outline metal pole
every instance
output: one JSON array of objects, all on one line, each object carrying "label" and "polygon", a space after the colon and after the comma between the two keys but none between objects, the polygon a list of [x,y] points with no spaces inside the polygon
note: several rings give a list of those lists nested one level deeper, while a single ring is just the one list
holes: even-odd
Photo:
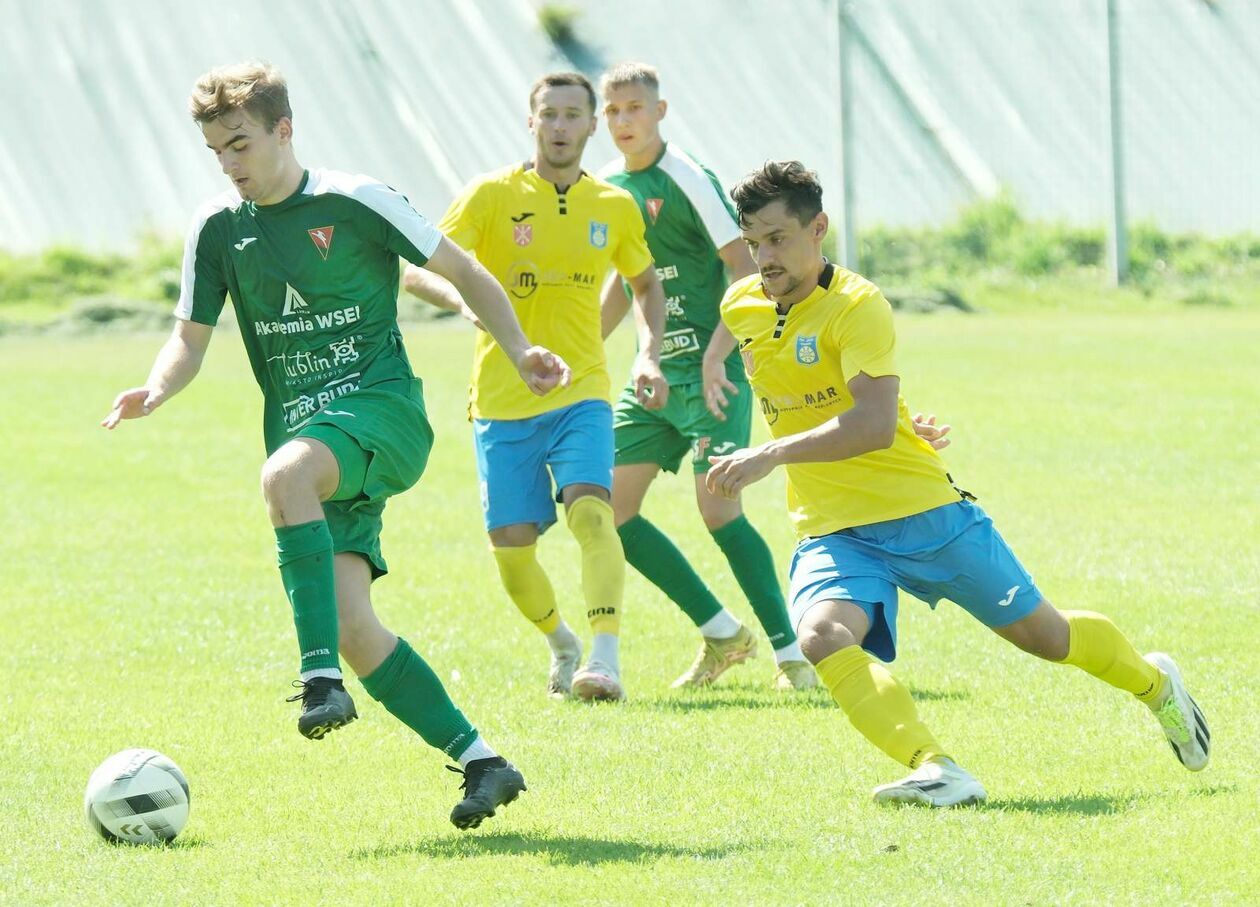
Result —
[{"label": "metal pole", "polygon": [[852,90],[851,69],[851,40],[848,20],[853,6],[845,0],[837,0],[837,73],[840,114],[839,118],[840,172],[841,181],[840,222],[836,225],[837,235],[837,253],[844,267],[855,271],[859,266],[856,235],[854,219]]},{"label": "metal pole", "polygon": [[1109,264],[1111,282],[1115,287],[1127,281],[1129,270],[1128,242],[1124,200],[1123,144],[1120,53],[1117,8],[1118,0],[1107,0],[1108,75],[1109,87],[1108,111],[1110,131],[1110,144],[1112,204],[1110,222]]}]

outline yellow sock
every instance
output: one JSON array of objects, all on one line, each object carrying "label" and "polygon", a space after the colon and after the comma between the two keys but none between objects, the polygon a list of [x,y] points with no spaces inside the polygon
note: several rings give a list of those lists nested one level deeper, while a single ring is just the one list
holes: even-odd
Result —
[{"label": "yellow sock", "polygon": [[876,661],[857,645],[844,648],[821,660],[816,666],[819,677],[857,730],[871,742],[897,761],[913,769],[926,761],[946,757],[944,750],[918,717],[916,708],[908,689],[899,683],[884,666]]},{"label": "yellow sock", "polygon": [[582,550],[582,585],[587,608],[587,616],[594,633],[619,634],[625,575],[625,557],[621,542],[615,527],[612,505],[594,496],[588,495],[579,498],[567,508],[567,522]]},{"label": "yellow sock", "polygon": [[1144,702],[1158,701],[1166,688],[1167,678],[1160,669],[1143,658],[1109,618],[1101,614],[1087,611],[1061,611],[1069,625],[1069,649],[1067,657],[1060,663],[1073,665],[1113,686],[1131,693]]},{"label": "yellow sock", "polygon": [[521,547],[492,547],[504,588],[521,613],[543,632],[549,634],[556,630],[560,621],[560,615],[556,605],[554,590],[546,574],[536,559],[536,544]]}]

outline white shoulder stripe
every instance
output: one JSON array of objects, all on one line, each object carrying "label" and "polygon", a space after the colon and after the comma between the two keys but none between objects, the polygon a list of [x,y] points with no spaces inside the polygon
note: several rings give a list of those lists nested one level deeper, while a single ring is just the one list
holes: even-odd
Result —
[{"label": "white shoulder stripe", "polygon": [[351,197],[384,219],[402,234],[427,259],[436,251],[443,235],[431,222],[413,208],[403,195],[380,181],[364,175],[353,175],[331,170],[311,171],[305,193],[315,195],[330,193]]},{"label": "white shoulder stripe", "polygon": [[723,202],[718,190],[703,167],[694,158],[669,143],[658,166],[670,176],[687,197],[699,215],[715,247],[719,249],[741,237],[738,225]]},{"label": "white shoulder stripe", "polygon": [[597,179],[606,180],[610,176],[616,174],[625,170],[624,158],[619,157],[610,161],[596,172]]},{"label": "white shoulder stripe", "polygon": [[200,237],[205,225],[212,216],[223,210],[232,208],[241,203],[241,198],[235,190],[227,190],[202,204],[195,212],[186,237],[182,263],[180,296],[174,313],[176,318],[187,321],[191,319],[193,311],[196,262],[196,255]]}]

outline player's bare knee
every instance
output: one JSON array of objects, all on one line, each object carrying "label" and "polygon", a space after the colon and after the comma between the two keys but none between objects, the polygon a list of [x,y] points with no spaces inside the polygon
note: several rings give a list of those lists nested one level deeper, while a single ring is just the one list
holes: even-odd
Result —
[{"label": "player's bare knee", "polygon": [[815,665],[832,654],[859,642],[845,625],[827,614],[807,615],[798,628],[798,637],[802,652],[811,663]]},{"label": "player's bare knee", "polygon": [[1067,657],[1070,643],[1070,631],[1066,619],[1047,602],[1043,601],[1031,614],[1009,625],[995,629],[996,634],[1026,652],[1049,661],[1061,661]]},{"label": "player's bare knee", "polygon": [[1000,636],[1025,652],[1049,661],[1062,661],[1068,655],[1068,641],[1066,637],[1060,638],[1058,634],[1048,632],[1047,628],[1028,625],[1021,625],[1022,621],[997,631]]},{"label": "player's bare knee", "polygon": [[277,459],[274,455],[264,463],[261,471],[260,482],[262,492],[265,499],[270,503],[278,503],[284,499],[291,483],[291,465],[282,459]]}]

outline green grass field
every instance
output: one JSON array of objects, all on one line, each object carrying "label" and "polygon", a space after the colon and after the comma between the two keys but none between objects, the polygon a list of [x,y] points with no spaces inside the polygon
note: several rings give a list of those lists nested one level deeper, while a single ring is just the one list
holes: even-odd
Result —
[{"label": "green grass field", "polygon": [[[165,409],[112,435],[96,427],[115,391],[143,380],[160,336],[0,339],[0,376],[7,400],[0,485],[5,515],[0,557],[4,734],[0,738],[0,902],[17,904],[604,903],[1253,903],[1260,891],[1258,793],[1254,764],[1260,719],[1250,707],[1260,639],[1260,312],[1213,310],[1155,314],[900,317],[903,388],[912,409],[934,410],[956,426],[948,461],[957,480],[977,494],[1048,595],[1061,606],[1106,611],[1141,647],[1173,653],[1214,728],[1214,762],[1199,776],[1180,768],[1142,706],[1072,669],[1040,663],[1001,642],[955,608],[904,601],[897,675],[909,682],[936,733],[989,788],[987,807],[947,812],[874,808],[868,791],[903,771],[861,739],[824,694],[786,698],[772,692],[769,652],[701,695],[676,695],[667,685],[690,662],[698,636],[685,618],[635,573],[628,578],[623,661],[631,701],[596,708],[545,699],[546,646],[502,594],[483,536],[464,396],[472,332],[444,322],[409,332],[439,440],[423,482],[389,507],[384,546],[394,572],[376,588],[378,610],[427,657],[484,736],[525,771],[530,791],[479,830],[461,834],[446,822],[458,785],[442,761],[352,684],[362,721],[318,744],[299,738],[288,695],[297,652],[258,487],[260,399],[234,334],[221,331],[199,381]],[[132,745],[156,748],[176,759],[191,780],[192,818],[174,847],[110,847],[90,834],[80,813],[83,784],[105,755]],[[669,477],[650,496],[646,513],[674,536],[730,607],[752,619],[695,511],[688,481]],[[747,508],[786,567],[792,546],[777,475],[747,494]],[[576,545],[560,527],[540,547],[572,622],[580,626]],[[617,369],[626,363],[628,336],[617,336]]]}]

